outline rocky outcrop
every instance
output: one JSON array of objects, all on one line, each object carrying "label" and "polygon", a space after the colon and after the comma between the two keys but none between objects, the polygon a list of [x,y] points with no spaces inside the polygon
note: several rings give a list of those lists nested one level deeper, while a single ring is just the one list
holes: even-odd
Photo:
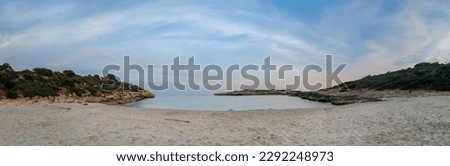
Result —
[{"label": "rocky outcrop", "polygon": [[299,97],[303,99],[320,102],[328,102],[334,105],[343,105],[357,103],[372,102],[377,101],[381,101],[385,98],[398,97],[407,97],[430,96],[450,96],[450,91],[436,91],[414,90],[382,90],[384,91],[366,89],[346,90],[342,90],[338,88],[331,88],[329,89],[324,89],[317,91],[311,91],[307,92],[295,91],[273,90],[249,90],[237,91],[222,93],[214,94],[217,95],[235,96],[250,95],[287,95],[295,97]]},{"label": "rocky outcrop", "polygon": [[245,90],[241,91],[237,91],[221,93],[217,93],[214,95],[225,96],[234,96],[257,95],[286,95],[298,97],[309,100],[313,101],[324,102],[329,102],[334,105],[343,105],[355,103],[359,103],[373,101],[381,101],[381,99],[377,97],[367,97],[354,94],[350,93],[345,93],[340,91],[336,93],[328,93],[331,91],[320,91],[306,92],[296,91],[276,90]]},{"label": "rocky outcrop", "polygon": [[433,63],[424,63],[415,64],[414,68],[410,68],[373,76],[370,75],[358,80],[346,82],[331,88],[323,89],[318,91],[304,92],[295,91],[291,92],[280,90],[246,90],[215,94],[218,95],[227,95],[231,96],[250,95],[284,95],[297,96],[304,99],[321,102],[329,102],[335,105],[342,105],[356,103],[376,101],[380,101],[384,98],[395,97],[406,97],[429,96],[446,96],[450,95],[450,67],[450,63],[445,64]]},{"label": "rocky outcrop", "polygon": [[342,105],[356,103],[372,101],[381,101],[381,99],[372,97],[363,97],[356,95],[343,95],[343,93],[328,94],[323,92],[316,91],[312,92],[291,91],[281,90],[244,90],[240,91],[237,91],[221,93],[217,93],[214,95],[225,96],[234,96],[257,95],[285,95],[294,96],[313,101],[324,102],[329,102],[334,105]]},{"label": "rocky outcrop", "polygon": [[299,92],[300,91],[296,91],[278,90],[244,90],[240,91],[235,91],[231,92],[217,93],[213,95],[222,96],[238,96],[255,95],[284,95],[295,94]]},{"label": "rocky outcrop", "polygon": [[324,102],[329,102],[334,105],[343,105],[348,104],[368,102],[381,101],[385,98],[402,97],[408,97],[431,96],[450,96],[450,91],[440,91],[418,90],[382,90],[360,89],[346,90],[342,90],[338,88],[331,88],[329,89],[325,89],[317,91],[307,92],[301,92],[297,94],[291,94],[291,96],[297,96],[301,98],[313,101]]},{"label": "rocky outcrop", "polygon": [[31,103],[70,103],[77,102],[81,103],[94,102],[113,104],[120,104],[127,103],[147,98],[154,98],[153,94],[138,86],[128,83],[119,81],[116,76],[109,74],[105,77],[101,77],[98,75],[93,75],[81,76],[70,70],[64,70],[63,72],[55,71],[44,68],[35,68],[31,70],[14,71],[12,67],[6,63],[0,66],[0,103],[8,102]]},{"label": "rocky outcrop", "polygon": [[144,90],[140,90],[142,91],[134,92],[130,91],[124,92],[114,93],[101,98],[92,98],[86,101],[91,102],[97,102],[111,104],[122,104],[129,103],[137,101],[148,98],[153,98],[155,97],[154,94]]},{"label": "rocky outcrop", "polygon": [[89,103],[95,103],[118,104],[124,104],[133,102],[148,98],[155,98],[154,94],[145,90],[141,90],[136,92],[131,91],[127,91],[115,92],[108,94],[103,94],[96,96],[88,96],[66,95],[54,96],[42,97],[36,96],[32,98],[26,97],[14,99],[0,99],[0,104],[10,103],[19,104],[29,104],[38,103],[42,104],[57,103],[77,103],[85,105]]},{"label": "rocky outcrop", "polygon": [[348,104],[359,103],[377,101],[382,101],[382,99],[381,98],[371,97],[365,97],[357,95],[349,95],[341,93],[339,94],[330,94],[318,92],[303,92],[290,96],[297,96],[303,99],[311,100],[312,101],[325,102],[329,102],[334,105],[344,105]]}]

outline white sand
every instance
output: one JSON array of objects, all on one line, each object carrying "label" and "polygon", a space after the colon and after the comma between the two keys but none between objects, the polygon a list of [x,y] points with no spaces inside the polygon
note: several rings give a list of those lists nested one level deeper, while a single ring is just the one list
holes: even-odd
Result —
[{"label": "white sand", "polygon": [[[51,104],[47,105],[37,104],[16,106],[11,104],[0,105],[0,145],[446,145],[450,145],[450,97],[446,96],[436,97],[392,98],[387,101],[357,104],[320,109],[274,110],[211,112],[172,110],[158,110],[98,104],[83,105],[79,104]],[[72,108],[68,110],[60,107]]]}]

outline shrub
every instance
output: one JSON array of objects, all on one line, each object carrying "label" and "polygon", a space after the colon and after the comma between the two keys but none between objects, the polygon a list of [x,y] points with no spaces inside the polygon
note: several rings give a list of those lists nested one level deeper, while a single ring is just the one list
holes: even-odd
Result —
[{"label": "shrub", "polygon": [[93,77],[98,80],[100,80],[100,76],[96,74],[93,76]]},{"label": "shrub", "polygon": [[57,88],[53,87],[50,86],[50,85],[42,83],[43,82],[38,82],[34,83],[28,83],[28,84],[24,86],[23,91],[25,97],[32,97],[36,96],[45,97],[52,96],[56,96],[58,95]]},{"label": "shrub", "polygon": [[44,68],[35,68],[32,70],[26,70],[15,72],[10,65],[6,63],[0,66],[0,90],[5,92],[1,94],[9,98],[17,98],[17,91],[23,92],[24,97],[33,97],[38,96],[42,97],[53,96],[58,96],[58,91],[62,88],[66,88],[70,93],[74,93],[79,96],[85,95],[88,91],[92,95],[96,95],[100,93],[106,93],[110,94],[111,92],[125,88],[128,90],[139,91],[139,87],[131,84],[119,82],[119,78],[112,74],[108,74],[106,77],[102,78],[98,75],[78,76],[71,70],[65,70],[62,72],[54,71]]},{"label": "shrub", "polygon": [[16,99],[18,97],[16,92],[13,90],[7,90],[6,93],[6,98],[11,99]]},{"label": "shrub", "polygon": [[398,89],[407,90],[450,90],[450,64],[428,63],[423,63],[415,64],[414,68],[410,68],[379,75],[371,76],[367,76],[359,80],[344,83],[351,89],[359,89],[366,88],[378,90]]},{"label": "shrub", "polygon": [[71,87],[73,88],[69,88],[70,91],[75,93],[77,96],[81,96],[87,92],[81,89],[76,87]]},{"label": "shrub", "polygon": [[34,68],[33,71],[37,74],[43,76],[52,76],[53,74],[52,70],[44,68]]},{"label": "shrub", "polygon": [[140,88],[138,86],[134,85],[131,86],[131,91],[135,92],[139,91]]},{"label": "shrub", "polygon": [[74,87],[75,85],[75,84],[72,80],[68,79],[64,79],[66,80],[61,80],[61,81],[60,85],[64,87]]},{"label": "shrub", "polygon": [[64,69],[63,74],[68,77],[73,77],[77,75],[71,70],[65,70]]},{"label": "shrub", "polygon": [[97,95],[97,91],[98,91],[96,88],[89,86],[85,88],[85,89],[91,93],[91,95],[95,95],[93,96]]},{"label": "shrub", "polygon": [[116,76],[112,74],[108,74],[106,77],[106,79],[108,79],[115,82],[118,82],[118,80]]},{"label": "shrub", "polygon": [[7,63],[2,64],[4,65],[0,65],[0,71],[13,71],[12,67]]}]

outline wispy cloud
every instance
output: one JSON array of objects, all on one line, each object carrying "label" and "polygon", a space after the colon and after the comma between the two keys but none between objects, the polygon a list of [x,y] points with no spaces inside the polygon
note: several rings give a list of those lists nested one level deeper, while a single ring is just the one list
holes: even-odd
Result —
[{"label": "wispy cloud", "polygon": [[[324,54],[333,54],[338,63],[348,63],[350,68],[344,73],[346,79],[353,79],[369,74],[376,74],[409,66],[422,61],[435,61],[446,62],[450,61],[450,8],[445,1],[348,1],[342,3],[331,3],[318,8],[320,16],[296,15],[267,4],[283,2],[240,1],[188,2],[169,1],[141,2],[117,8],[111,3],[75,2],[66,3],[50,3],[34,4],[30,2],[0,2],[0,60],[8,62],[20,69],[41,66],[57,69],[71,68],[88,73],[100,73],[101,67],[109,63],[120,63],[124,55],[131,55],[133,62],[144,64],[153,64],[170,63],[175,56],[196,56],[201,64],[215,63],[221,65],[240,63],[261,63],[264,57],[269,56],[279,64],[285,63],[300,66],[310,63],[323,64]],[[309,17],[317,19],[304,22]]]},{"label": "wispy cloud", "polygon": [[328,35],[324,37],[328,48],[332,49],[335,54],[339,54],[344,56],[343,62],[349,63],[350,68],[348,73],[345,73],[347,79],[356,79],[369,74],[378,74],[411,66],[419,62],[426,61],[450,62],[449,45],[444,46],[450,30],[450,23],[442,20],[450,20],[450,8],[445,2],[439,1],[369,1],[361,1],[355,2],[351,1],[341,5],[336,8],[325,10],[323,18],[324,22],[318,28],[332,33],[323,32]]}]

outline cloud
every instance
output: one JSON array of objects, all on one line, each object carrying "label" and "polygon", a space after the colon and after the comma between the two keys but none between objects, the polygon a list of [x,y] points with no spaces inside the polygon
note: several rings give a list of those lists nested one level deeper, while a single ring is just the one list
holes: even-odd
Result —
[{"label": "cloud", "polygon": [[39,4],[20,2],[1,2],[0,7],[0,60],[11,63],[17,69],[31,68],[39,66],[61,69],[69,68],[86,73],[99,73],[102,66],[111,63],[121,63],[124,55],[130,55],[133,62],[144,65],[170,63],[175,56],[188,57],[195,55],[198,62],[202,64],[216,64],[224,66],[237,63],[251,63],[260,64],[269,54],[277,64],[293,64],[300,68],[310,64],[324,65],[324,54],[334,54],[335,64],[347,63],[350,67],[342,73],[346,80],[355,79],[370,74],[377,74],[410,66],[421,61],[433,61],[446,62],[450,61],[450,7],[443,1],[350,1],[342,3],[332,3],[317,9],[321,15],[308,23],[301,21],[311,16],[302,14],[296,15],[259,1],[202,1],[196,2],[162,1],[149,2],[144,1],[125,5],[109,4],[76,2],[66,3],[45,3]]},{"label": "cloud", "polygon": [[340,62],[349,63],[349,72],[343,74],[347,80],[357,79],[366,75],[373,74],[379,74],[412,66],[418,62],[427,61],[449,62],[450,58],[449,53],[449,45],[445,46],[446,40],[450,31],[450,23],[442,20],[450,20],[450,7],[443,2],[439,1],[373,1],[369,2],[365,1],[360,1],[356,2],[348,2],[336,8],[328,9],[324,12],[323,18],[324,22],[317,28],[333,33],[320,33],[330,35],[323,40],[327,46],[336,54],[344,55],[339,58]]},{"label": "cloud", "polygon": [[[125,48],[131,45],[135,45],[142,41],[148,43],[154,43],[156,39],[158,43],[168,43],[177,40],[185,41],[186,43],[197,42],[197,46],[201,48],[201,44],[207,46],[212,44],[222,51],[220,47],[228,47],[233,44],[236,47],[247,47],[249,42],[257,43],[259,47],[263,47],[277,43],[304,52],[304,56],[313,56],[316,52],[314,47],[299,38],[291,37],[285,34],[281,31],[272,31],[276,25],[288,25],[291,23],[276,19],[270,18],[270,16],[262,18],[258,15],[254,15],[244,12],[244,15],[249,18],[240,19],[241,11],[234,11],[228,12],[216,7],[210,8],[202,8],[202,6],[190,5],[175,5],[163,3],[151,3],[140,7],[134,7],[124,10],[107,12],[74,19],[60,20],[60,22],[48,22],[44,21],[30,27],[24,26],[13,33],[3,32],[1,36],[5,36],[1,41],[2,57],[30,54],[31,52],[38,53],[42,48],[75,47],[80,44],[87,43],[95,45],[104,45],[100,40],[104,39],[108,42],[114,42],[123,44]],[[247,22],[262,22],[267,21],[275,26],[266,27]],[[229,42],[223,40],[222,39],[236,36],[237,40]],[[156,28],[167,25],[169,30],[159,30]],[[183,49],[183,45],[176,45],[175,49]],[[51,12],[55,15],[60,15],[60,12]],[[62,7],[66,9],[78,10],[68,7]],[[264,56],[272,53],[268,52],[260,56]],[[37,13],[32,10],[28,13]],[[61,6],[55,6],[54,8],[61,8]],[[178,36],[184,34],[189,36]],[[48,10],[57,10],[51,8]],[[30,20],[36,20],[31,17]],[[276,52],[276,50],[267,50]],[[237,15],[230,17],[230,15]]]}]

